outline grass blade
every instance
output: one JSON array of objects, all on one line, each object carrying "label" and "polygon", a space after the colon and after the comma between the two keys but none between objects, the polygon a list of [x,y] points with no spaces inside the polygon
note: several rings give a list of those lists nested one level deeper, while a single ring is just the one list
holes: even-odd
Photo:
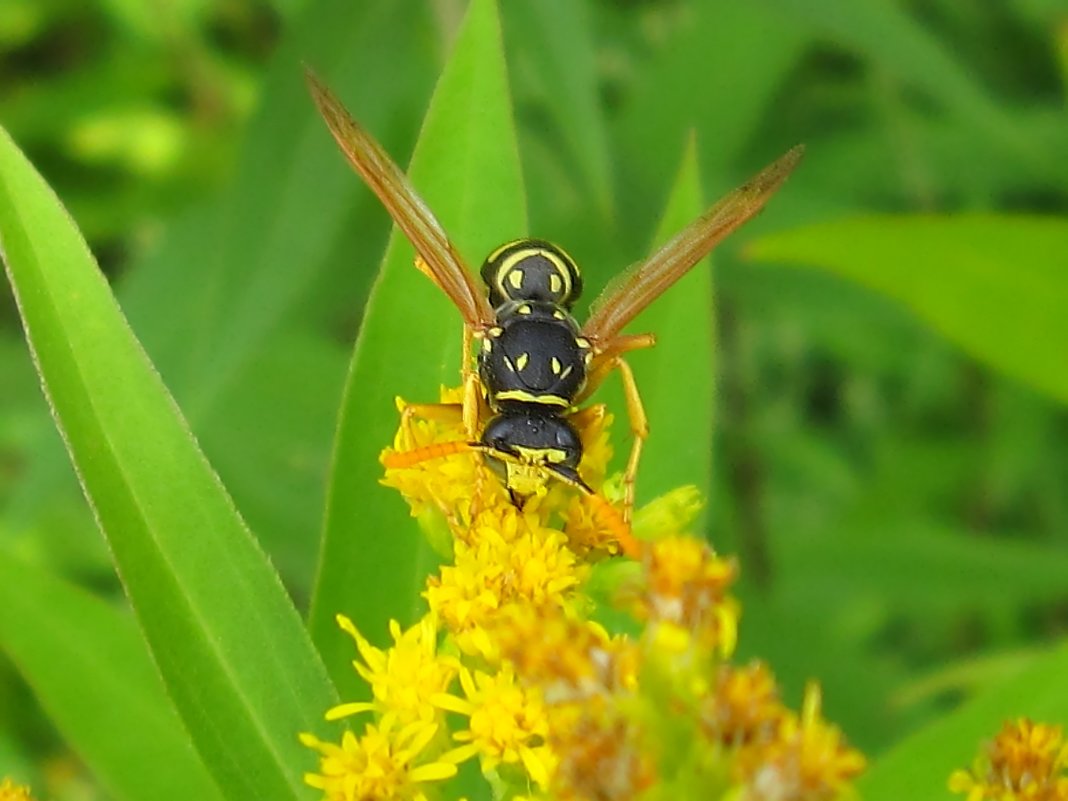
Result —
[{"label": "grass blade", "polygon": [[[630,359],[647,412],[651,434],[645,448],[638,485],[639,504],[683,484],[696,484],[707,502],[711,488],[714,364],[713,296],[711,260],[706,257],[635,320],[630,331],[652,331],[659,341],[653,353],[637,353]],[[701,187],[696,142],[691,137],[652,245],[660,246],[699,215],[705,208]],[[617,426],[617,441],[625,433],[623,426]]]},{"label": "grass blade", "polygon": [[15,663],[63,735],[114,796],[129,801],[184,801],[191,798],[216,801],[224,799],[201,761],[168,698],[133,619],[94,596],[0,551],[0,604],[6,611],[0,618],[0,647]]},{"label": "grass blade", "polygon": [[834,221],[768,236],[753,244],[749,252],[756,259],[814,266],[855,282],[902,302],[929,325],[975,357],[1061,401],[1068,402],[1068,373],[1064,369],[1064,356],[1068,351],[1068,279],[1064,256],[1068,251],[1068,221],[1061,219],[977,214],[952,217],[875,216]]},{"label": "grass blade", "polygon": [[[416,612],[413,602],[422,588],[429,557],[400,497],[377,484],[382,474],[377,453],[391,441],[397,425],[394,395],[421,402],[435,402],[440,384],[455,385],[459,382],[461,325],[459,314],[441,292],[413,267],[414,252],[406,240],[394,233],[369,302],[350,369],[340,416],[327,505],[319,572],[311,609],[312,635],[340,688],[355,690],[355,676],[349,667],[351,642],[340,636],[333,618],[339,611],[351,616],[372,640],[383,641],[389,618],[410,622]],[[408,174],[461,252],[476,267],[493,246],[525,233],[525,206],[497,10],[493,0],[475,0],[470,8],[433,97]],[[347,171],[340,154],[333,169]]]},{"label": "grass blade", "polygon": [[0,239],[9,276],[45,392],[166,685],[206,765],[223,791],[234,798],[291,799],[302,793],[299,775],[305,756],[295,737],[297,730],[311,727],[332,696],[328,681],[296,613],[277,576],[203,456],[161,380],[129,328],[79,234],[55,196],[6,134],[0,134]]}]

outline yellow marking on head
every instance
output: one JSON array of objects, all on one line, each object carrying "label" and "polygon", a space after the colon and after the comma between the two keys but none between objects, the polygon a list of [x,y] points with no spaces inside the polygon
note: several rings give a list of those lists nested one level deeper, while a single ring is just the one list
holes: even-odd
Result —
[{"label": "yellow marking on head", "polygon": [[492,327],[487,332],[490,337],[495,338],[500,337],[503,332],[503,328],[499,327]]},{"label": "yellow marking on head", "polygon": [[556,357],[552,357],[550,362],[550,366],[552,371],[554,375],[559,375],[561,370],[561,363]]},{"label": "yellow marking on head", "polygon": [[[568,267],[569,262],[577,274],[577,268],[572,258],[559,248],[559,253],[546,250],[540,250],[540,254],[546,258],[553,266],[555,273],[550,276],[550,288],[553,293],[561,297],[571,296],[572,290],[572,272]],[[563,289],[558,289],[557,278],[562,283]]]},{"label": "yellow marking on head", "polygon": [[532,307],[528,304],[523,304],[516,308],[517,314],[524,315],[528,315],[532,313]]},{"label": "yellow marking on head", "polygon": [[572,274],[579,271],[572,258],[557,246],[556,251],[532,245],[521,247],[527,240],[517,240],[500,247],[489,257],[489,261],[494,261],[510,248],[516,247],[515,252],[508,254],[497,267],[496,274],[498,288],[502,295],[509,296],[502,282],[502,276],[509,275],[508,281],[517,291],[522,285],[513,279],[515,265],[529,258],[540,256],[550,263],[553,271],[549,276],[549,288],[551,293],[557,297],[569,297],[573,288]]},{"label": "yellow marking on head", "polygon": [[495,394],[493,399],[495,402],[506,401],[515,401],[540,404],[567,408],[571,405],[567,399],[559,396],[546,394],[540,395],[533,394],[524,390],[506,390]]},{"label": "yellow marking on head", "polygon": [[508,248],[517,247],[515,251],[507,256],[498,266],[495,276],[500,293],[506,297],[511,297],[503,282],[504,276],[508,275],[508,281],[516,291],[521,289],[523,279],[522,270],[515,266],[530,256],[538,253],[539,249],[532,247],[520,247],[528,240],[515,240],[494,253],[490,258],[496,258]]},{"label": "yellow marking on head", "polygon": [[566,451],[556,448],[534,448],[522,446],[512,446],[516,452],[525,463],[534,465],[549,464],[558,464],[563,462],[567,459],[567,455]]},{"label": "yellow marking on head", "polygon": [[517,358],[516,363],[516,369],[521,371],[525,368],[529,361],[529,355],[526,351]]},{"label": "yellow marking on head", "polygon": [[[567,264],[559,254],[564,252],[562,248],[559,253],[555,253],[550,250],[538,250],[552,266],[553,272],[549,278],[549,288],[554,295],[564,298],[571,294],[571,271],[567,268]],[[575,264],[571,257],[565,254],[566,259],[573,265]]]}]

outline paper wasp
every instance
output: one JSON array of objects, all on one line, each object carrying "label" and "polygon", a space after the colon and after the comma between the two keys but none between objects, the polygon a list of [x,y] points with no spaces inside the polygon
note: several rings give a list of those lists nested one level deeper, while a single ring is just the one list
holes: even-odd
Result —
[{"label": "paper wasp", "polygon": [[[483,453],[517,506],[544,490],[552,478],[597,497],[577,471],[583,447],[570,418],[613,369],[621,374],[633,441],[623,477],[623,522],[629,522],[638,465],[648,426],[638,387],[623,354],[656,344],[653,334],[627,335],[621,329],[733,231],[759,212],[798,164],[804,147],[797,146],[713,206],[642,263],[633,266],[610,285],[594,303],[588,321],[580,327],[569,311],[583,288],[579,267],[561,248],[541,239],[519,239],[493,251],[480,270],[487,289],[480,291],[469,268],[425,203],[381,146],[348,113],[338,99],[309,70],[307,77],[313,99],[345,156],[379,198],[416,250],[416,266],[430,277],[454,303],[464,320],[463,401],[460,410],[467,440],[428,446],[396,455],[386,466],[405,467],[466,451]],[[477,373],[470,363],[473,341],[480,341]],[[408,410],[431,410],[430,404]]]}]

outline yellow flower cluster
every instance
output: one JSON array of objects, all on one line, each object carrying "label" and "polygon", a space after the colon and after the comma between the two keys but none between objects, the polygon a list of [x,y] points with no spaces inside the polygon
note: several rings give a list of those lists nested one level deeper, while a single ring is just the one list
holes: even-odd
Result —
[{"label": "yellow flower cluster", "polygon": [[1022,719],[1006,722],[996,737],[987,745],[970,770],[959,770],[950,775],[949,790],[967,795],[967,801],[1068,801],[1068,745],[1064,739],[1062,727]]},{"label": "yellow flower cluster", "polygon": [[33,801],[28,788],[14,784],[9,778],[4,778],[0,783],[0,801]]},{"label": "yellow flower cluster", "polygon": [[[611,453],[606,432],[611,419],[597,406],[571,417],[585,444],[581,474],[597,492],[595,499],[558,484],[518,509],[475,452],[462,447],[463,428],[453,406],[427,418],[405,413],[393,448],[386,451],[386,484],[401,491],[431,542],[450,559],[426,584],[427,616],[406,630],[392,623],[392,646],[381,650],[367,641],[347,618],[338,617],[340,627],[354,638],[359,657],[354,667],[371,688],[371,701],[340,704],[326,713],[329,720],[367,715],[360,737],[348,731],[337,745],[303,734],[303,742],[320,753],[319,769],[305,778],[330,801],[424,801],[466,761],[476,759],[496,798],[527,801],[707,797],[729,793],[748,801],[822,801],[841,797],[864,762],[819,715],[819,693],[810,690],[801,715],[782,705],[774,679],[763,665],[731,666],[740,608],[728,591],[737,574],[736,562],[719,557],[708,545],[682,533],[701,504],[695,490],[684,487],[635,513],[631,545],[621,544],[617,513],[610,504],[621,496],[605,478]],[[614,635],[594,619],[608,605],[630,614],[632,633]],[[408,461],[395,457],[416,449],[435,457]],[[621,550],[638,557],[632,561],[604,561]],[[442,402],[455,403],[458,393],[446,390]]]}]

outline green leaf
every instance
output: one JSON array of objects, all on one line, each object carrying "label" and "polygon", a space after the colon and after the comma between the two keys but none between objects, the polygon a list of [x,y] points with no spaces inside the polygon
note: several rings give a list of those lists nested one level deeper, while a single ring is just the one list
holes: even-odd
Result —
[{"label": "green leaf", "polygon": [[996,734],[1004,721],[1026,716],[1036,721],[1060,723],[1068,719],[1068,694],[1064,689],[1064,676],[1068,674],[1068,645],[1062,645],[1037,660],[1025,670],[991,688],[951,714],[937,720],[921,731],[901,742],[874,764],[859,783],[860,795],[867,801],[897,801],[904,798],[941,800],[947,798],[946,783],[952,770],[969,767],[984,743]]},{"label": "green leaf", "polygon": [[5,133],[0,138],[0,233],[7,269],[42,383],[86,493],[109,544],[127,592],[171,696],[202,757],[221,789],[234,798],[291,799],[301,795],[300,772],[309,757],[296,741],[297,731],[313,727],[334,694],[280,581],[197,446],[167,390],[129,328],[79,234],[55,196]]},{"label": "green leaf", "polygon": [[876,67],[918,89],[955,117],[969,124],[975,137],[996,145],[1002,158],[1013,162],[1035,179],[1046,180],[1053,176],[1062,181],[1068,177],[1063,157],[1064,137],[1049,146],[1020,125],[1020,119],[1011,106],[999,104],[973,76],[974,68],[970,69],[926,27],[902,5],[890,2],[855,3],[848,0],[823,0],[813,3],[802,0],[769,0],[783,24],[797,27],[815,36],[860,53]]},{"label": "green leaf", "polygon": [[223,798],[201,761],[165,693],[160,678],[132,618],[90,594],[0,551],[0,605],[6,612],[0,616],[0,648],[10,656],[64,736],[115,798],[133,800],[184,801],[191,798],[219,801]]},{"label": "green leaf", "polygon": [[[692,130],[697,130],[700,162],[707,185],[725,188],[730,175],[726,167],[736,165],[753,142],[755,129],[773,105],[787,74],[802,55],[806,39],[803,27],[792,23],[768,2],[745,3],[695,3],[679,16],[672,37],[656,54],[652,62],[636,74],[627,103],[619,117],[618,132],[621,145],[620,170],[633,177],[619,203],[625,208],[647,208],[642,199],[659,191],[675,166],[676,153]],[[754,43],[759,43],[759,57],[754,57]],[[795,141],[775,144],[774,149]],[[626,227],[619,232],[626,237]]]},{"label": "green leaf", "polygon": [[[628,330],[656,333],[657,345],[651,353],[638,352],[629,357],[649,420],[650,435],[644,447],[637,488],[640,503],[684,484],[695,484],[707,502],[711,488],[714,365],[713,332],[713,297],[711,259],[705,258],[638,317]],[[656,248],[696,218],[704,209],[695,139],[690,139],[653,243]],[[619,421],[615,427],[617,448],[629,440],[629,432]],[[699,531],[704,521],[703,513],[697,524]]]},{"label": "green leaf", "polygon": [[[416,615],[430,556],[399,495],[378,485],[382,472],[377,455],[392,439],[399,420],[393,400],[398,395],[415,402],[436,403],[440,386],[460,383],[461,318],[442,292],[413,267],[414,252],[407,240],[395,233],[370,299],[348,377],[340,418],[328,497],[320,567],[311,610],[312,634],[339,687],[355,691],[355,677],[350,667],[351,643],[339,633],[333,618],[340,611],[350,616],[371,639],[383,642],[390,617],[409,624]],[[440,220],[463,255],[476,266],[495,245],[525,233],[525,209],[497,10],[493,0],[476,0],[471,5],[432,100],[409,171],[413,183]],[[348,171],[338,154],[332,170]]]},{"label": "green leaf", "polygon": [[539,99],[538,113],[547,115],[554,123],[556,138],[549,145],[557,158],[566,161],[569,172],[581,185],[580,189],[591,194],[594,206],[604,222],[611,216],[613,207],[611,172],[606,130],[598,90],[597,55],[587,6],[567,0],[542,0],[535,3],[512,3],[504,7],[507,45],[516,76],[515,83],[528,82]]},{"label": "green leaf", "polygon": [[[393,134],[407,131],[406,109],[429,91],[436,66],[435,55],[422,38],[430,12],[384,0],[311,4],[284,36],[261,87],[262,104],[249,121],[231,185],[167,227],[160,244],[126,269],[116,290],[128,319],[212,458],[231,446],[232,438],[219,440],[213,435],[233,421],[219,404],[231,402],[222,396],[243,371],[271,350],[271,338],[284,318],[291,317],[315,281],[328,284],[331,297],[344,297],[346,315],[361,308],[367,279],[342,279],[327,272],[366,273],[380,254],[377,235],[350,236],[353,206],[370,209],[374,199],[358,194],[359,185],[335,165],[336,150],[310,146],[323,129],[303,82],[301,60],[336,65],[342,81],[366,107],[365,123],[387,128],[389,143],[407,149],[411,144]],[[30,447],[30,466],[19,481],[14,500],[28,517],[45,515],[72,483],[62,450],[49,438]],[[115,81],[97,87],[82,79],[58,100],[39,103],[39,112],[50,120],[86,91],[102,102],[109,101]],[[303,520],[306,562],[313,551],[314,539],[306,534],[319,524],[320,510]],[[138,70],[124,61],[126,80],[139,81]],[[359,243],[337,259],[338,241]],[[294,392],[312,390],[300,382],[290,382]],[[286,483],[290,475],[271,473],[269,478]],[[388,71],[389,81],[367,80]],[[384,240],[384,213],[378,219]]]},{"label": "green leaf", "polygon": [[1064,402],[1068,402],[1068,372],[1064,368],[1068,344],[1068,273],[1065,269],[1068,250],[1068,220],[976,214],[951,217],[877,216],[839,220],[767,236],[752,244],[748,254],[757,259],[815,266],[850,279],[904,303],[925,322],[973,356]]}]

